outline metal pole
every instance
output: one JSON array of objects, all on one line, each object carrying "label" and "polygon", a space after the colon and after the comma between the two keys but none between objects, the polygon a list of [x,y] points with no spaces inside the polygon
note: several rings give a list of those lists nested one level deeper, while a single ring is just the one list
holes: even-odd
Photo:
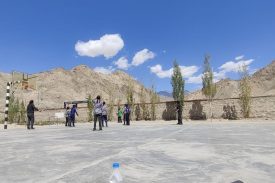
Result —
[{"label": "metal pole", "polygon": [[9,102],[10,100],[10,90],[11,82],[7,82],[6,91],[6,96],[5,111],[5,115],[4,113],[5,120],[4,125],[4,129],[7,129],[8,117]]},{"label": "metal pole", "polygon": [[8,122],[9,118],[8,120],[9,106],[10,98],[11,86],[15,83],[19,83],[22,81],[15,81],[14,83],[12,82],[7,82],[6,93],[5,111],[4,118],[5,116],[4,129],[7,129]]}]

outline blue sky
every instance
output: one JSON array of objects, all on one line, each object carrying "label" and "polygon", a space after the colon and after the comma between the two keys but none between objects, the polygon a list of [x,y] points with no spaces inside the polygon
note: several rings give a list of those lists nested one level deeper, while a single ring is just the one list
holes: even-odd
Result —
[{"label": "blue sky", "polygon": [[0,72],[9,72],[15,70],[33,73],[49,70],[56,67],[61,67],[68,69],[80,64],[85,64],[101,72],[109,72],[121,69],[128,73],[148,87],[153,83],[158,90],[171,90],[170,78],[172,65],[175,58],[182,67],[186,80],[186,90],[192,90],[200,88],[200,75],[202,71],[202,65],[205,53],[211,55],[211,64],[215,72],[216,80],[229,77],[234,79],[238,78],[237,69],[240,64],[248,64],[251,72],[267,65],[275,58],[275,1],[271,0],[232,0],[228,1],[222,0],[146,0],[118,0],[114,1],[100,0],[49,0],[45,1],[25,0],[0,0]]}]

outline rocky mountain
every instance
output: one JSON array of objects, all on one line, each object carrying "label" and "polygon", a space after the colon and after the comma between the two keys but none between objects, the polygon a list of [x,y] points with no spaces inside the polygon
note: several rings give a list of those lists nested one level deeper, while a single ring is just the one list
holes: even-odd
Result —
[{"label": "rocky mountain", "polygon": [[[101,95],[104,100],[108,103],[112,101],[116,104],[119,100],[124,104],[127,100],[127,91],[129,84],[133,90],[135,102],[139,102],[140,90],[145,87],[140,83],[124,72],[118,71],[111,74],[104,74],[96,72],[92,69],[85,65],[81,65],[68,70],[61,68],[57,68],[53,70],[35,74],[37,77],[36,82],[37,90],[15,90],[15,96],[21,100],[22,99],[26,102],[33,99],[38,107],[43,108],[54,108],[63,107],[63,101],[84,100],[90,95],[94,98],[98,95]],[[0,73],[0,97],[0,103],[4,104],[0,106],[1,111],[3,111],[5,102],[6,82],[11,80],[11,74]],[[149,102],[149,90],[145,88],[144,93],[145,97]]]},{"label": "rocky mountain", "polygon": [[[160,91],[156,93],[159,95],[165,97],[171,100],[173,100],[173,96],[172,92],[166,91]],[[189,95],[191,93],[187,90],[185,90],[184,93],[185,95]]]},{"label": "rocky mountain", "polygon": [[[15,96],[21,100],[23,99],[26,102],[33,99],[38,107],[43,108],[56,108],[63,107],[63,101],[84,100],[90,95],[94,98],[98,95],[102,96],[104,100],[108,103],[112,101],[116,104],[119,100],[123,103],[126,103],[127,97],[127,90],[130,84],[133,90],[135,102],[140,102],[140,92],[143,85],[124,72],[118,71],[111,74],[104,74],[96,72],[92,69],[85,65],[81,65],[68,70],[61,68],[57,68],[53,70],[35,74],[37,77],[37,90],[15,90]],[[250,82],[252,89],[252,96],[275,95],[275,60],[271,64],[259,70],[250,77]],[[217,93],[215,97],[220,99],[227,98],[238,97],[239,93],[239,81],[226,79],[217,82]],[[0,107],[0,111],[4,110],[6,86],[6,82],[11,80],[11,74],[0,73],[0,99]],[[186,100],[197,99],[204,99],[205,97],[200,90],[188,94],[185,98]],[[146,88],[144,94],[146,101],[150,101],[149,90]],[[172,97],[166,97],[160,97],[161,101],[172,100]],[[159,95],[170,95],[170,92],[160,92]]]},{"label": "rocky mountain", "polygon": [[161,96],[168,97],[172,98],[173,97],[171,92],[165,91],[160,91],[156,93]]},{"label": "rocky mountain", "polygon": [[[256,72],[251,76],[250,77],[250,83],[252,90],[252,96],[258,96],[275,95],[275,61],[272,62],[272,63]],[[217,92],[215,96],[216,99],[231,98],[238,97],[239,95],[239,82],[240,81],[236,80],[225,79],[220,81],[216,83],[217,88]],[[200,89],[196,91],[191,93],[185,98],[190,100],[195,99],[205,99],[205,97],[202,93]]]}]

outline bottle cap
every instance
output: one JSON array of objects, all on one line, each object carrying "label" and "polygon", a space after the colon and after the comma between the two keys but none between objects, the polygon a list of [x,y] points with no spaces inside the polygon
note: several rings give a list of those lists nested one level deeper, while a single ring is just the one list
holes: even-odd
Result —
[{"label": "bottle cap", "polygon": [[120,164],[119,166],[119,163],[113,163],[113,168],[119,168]]}]

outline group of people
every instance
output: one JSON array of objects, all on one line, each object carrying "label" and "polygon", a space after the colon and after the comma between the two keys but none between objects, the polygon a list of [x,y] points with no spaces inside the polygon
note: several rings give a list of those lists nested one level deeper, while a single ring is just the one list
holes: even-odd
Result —
[{"label": "group of people", "polygon": [[[97,121],[99,125],[99,130],[103,130],[101,128],[105,126],[108,127],[108,118],[107,116],[108,112],[106,103],[101,101],[101,97],[97,96],[93,101],[94,110],[93,108],[94,124],[93,131],[96,131]],[[65,122],[65,126],[71,127],[75,127],[75,119],[78,114],[77,110],[77,106],[78,105],[74,104],[71,109],[68,105],[64,114],[66,120]],[[123,124],[126,125],[130,125],[130,116],[131,110],[128,104],[125,104],[123,108],[118,107],[118,111],[117,113],[118,119],[118,123],[122,123],[122,118],[123,120]],[[33,100],[31,100],[28,105],[27,108],[27,115],[28,119],[27,124],[27,129],[34,129],[33,124],[34,126],[34,112],[39,110],[34,104]]]},{"label": "group of people", "polygon": [[70,109],[70,107],[67,107],[65,113],[65,117],[66,121],[65,122],[65,126],[71,127],[75,127],[75,119],[76,115],[78,116],[77,110],[77,106],[76,105],[72,105],[74,106]]},{"label": "group of people", "polygon": [[118,115],[118,123],[122,123],[122,117],[123,119],[123,125],[130,125],[130,118],[131,110],[128,104],[125,104],[123,109],[119,107],[118,108],[117,117]]},{"label": "group of people", "polygon": [[94,111],[94,126],[93,131],[97,130],[96,129],[96,124],[98,120],[99,126],[99,130],[102,130],[102,127],[104,127],[104,123],[105,121],[105,126],[108,127],[107,111],[107,107],[105,102],[103,101],[102,103],[101,98],[100,96],[97,96],[95,100],[93,100],[94,109],[93,113]]},{"label": "group of people", "polygon": [[[102,127],[108,127],[108,116],[107,118],[108,111],[106,103],[101,101],[101,97],[99,96],[98,96],[92,101],[93,103],[93,108],[94,124],[93,131],[96,131],[97,127],[97,123],[98,121],[99,130],[102,130]],[[119,107],[118,110],[117,114],[118,116],[118,123],[122,123],[122,117],[123,119],[124,125],[130,125],[130,115],[131,111],[129,105],[127,104],[126,103],[123,109]],[[78,114],[76,110],[76,106],[75,104],[71,110],[70,109],[68,106],[66,112],[65,111],[66,121],[65,126],[74,126],[75,120],[75,115],[79,115]]]}]

